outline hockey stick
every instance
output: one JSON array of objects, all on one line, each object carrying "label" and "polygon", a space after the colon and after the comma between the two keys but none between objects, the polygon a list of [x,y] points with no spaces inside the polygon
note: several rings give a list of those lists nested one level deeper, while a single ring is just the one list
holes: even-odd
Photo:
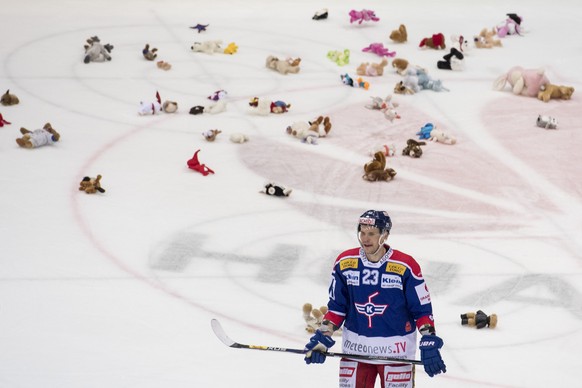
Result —
[{"label": "hockey stick", "polygon": [[[305,355],[307,351],[299,349],[292,349],[280,347],[241,344],[232,340],[225,332],[220,323],[217,319],[211,319],[211,326],[215,334],[222,343],[231,348],[249,349],[290,353],[301,354]],[[380,356],[372,356],[342,353],[328,352],[323,353],[329,357],[343,357],[351,359],[364,360],[374,360],[410,364],[422,365],[422,361],[418,360],[403,359],[394,357]]]}]

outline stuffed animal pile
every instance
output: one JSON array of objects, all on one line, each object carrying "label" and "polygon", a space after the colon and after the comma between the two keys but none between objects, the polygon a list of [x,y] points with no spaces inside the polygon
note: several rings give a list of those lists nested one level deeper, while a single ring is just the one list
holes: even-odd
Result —
[{"label": "stuffed animal pile", "polygon": [[22,137],[16,139],[16,142],[20,147],[29,149],[36,148],[47,145],[52,145],[60,140],[60,134],[52,127],[50,123],[46,123],[41,129],[36,129],[31,131],[23,127],[20,130]]}]

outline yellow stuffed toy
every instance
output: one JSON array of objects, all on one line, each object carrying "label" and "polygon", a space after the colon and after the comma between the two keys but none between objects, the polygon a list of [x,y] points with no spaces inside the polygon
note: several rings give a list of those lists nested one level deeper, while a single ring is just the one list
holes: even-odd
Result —
[{"label": "yellow stuffed toy", "polygon": [[537,96],[541,101],[547,102],[551,99],[557,99],[570,100],[572,95],[575,90],[573,87],[569,87],[561,85],[560,86],[547,83],[541,86]]}]

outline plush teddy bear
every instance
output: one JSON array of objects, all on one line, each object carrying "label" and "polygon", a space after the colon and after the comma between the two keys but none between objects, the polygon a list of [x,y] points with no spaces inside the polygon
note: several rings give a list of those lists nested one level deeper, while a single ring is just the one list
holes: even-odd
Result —
[{"label": "plush teddy bear", "polygon": [[474,43],[477,48],[485,48],[502,47],[502,43],[499,39],[495,39],[496,31],[492,30],[488,30],[487,28],[483,28],[478,36],[474,36]]},{"label": "plush teddy bear", "polygon": [[332,126],[329,116],[319,116],[315,120],[306,122],[301,121],[299,122],[295,122],[286,128],[287,133],[299,139],[303,142],[309,144],[317,144],[317,139],[321,137],[326,137],[331,130]]},{"label": "plush teddy bear", "polygon": [[84,45],[85,52],[84,63],[97,62],[111,61],[112,58],[110,54],[114,47],[110,44],[103,45],[100,40],[97,36],[93,36],[85,41],[89,44]]},{"label": "plush teddy bear", "polygon": [[175,113],[178,108],[177,102],[167,100],[162,103],[161,98],[159,92],[156,92],[156,100],[152,102],[148,102],[140,101],[138,112],[139,115],[154,115],[160,112],[171,113]]},{"label": "plush teddy bear", "polygon": [[443,86],[441,80],[435,80],[427,74],[426,70],[419,68],[409,68],[404,79],[396,84],[393,91],[398,94],[414,94],[422,90],[432,90],[436,92],[447,91],[449,90]]},{"label": "plush teddy bear", "polygon": [[407,146],[403,149],[402,154],[406,156],[409,156],[415,158],[419,158],[421,157],[423,152],[421,146],[427,144],[424,142],[417,142],[416,140],[412,139],[408,139],[407,142]]},{"label": "plush teddy bear", "polygon": [[265,185],[261,192],[270,196],[287,197],[291,194],[292,190],[276,184],[271,182]]},{"label": "plush teddy bear", "polygon": [[320,328],[322,323],[323,317],[327,312],[328,310],[327,306],[322,306],[319,308],[313,308],[312,303],[305,303],[302,308],[303,317],[306,325],[305,330],[310,333],[313,333]]},{"label": "plush teddy bear", "polygon": [[238,133],[232,133],[229,138],[229,139],[231,142],[241,144],[246,142],[249,141],[249,137],[246,135],[242,133],[236,132]]},{"label": "plush teddy bear", "polygon": [[366,62],[361,64],[356,70],[357,74],[361,76],[383,76],[384,68],[387,66],[388,62],[384,57],[380,63],[374,63]]},{"label": "plush teddy bear", "polygon": [[9,122],[3,118],[2,114],[0,112],[0,127],[3,127],[5,125],[9,125],[12,123],[10,122]]},{"label": "plush teddy bear", "polygon": [[387,157],[392,157],[396,155],[396,148],[394,143],[390,144],[386,144],[380,145],[374,148],[370,151],[370,156],[374,157],[374,156],[377,152],[381,152],[382,153]]},{"label": "plush teddy bear", "polygon": [[328,18],[328,10],[326,7],[315,12],[312,18],[312,20],[323,20]]},{"label": "plush teddy bear", "polygon": [[300,66],[296,65],[295,66],[287,60],[281,60],[274,56],[269,55],[266,60],[266,67],[270,69],[274,70],[284,75],[290,74],[297,74],[300,70]]},{"label": "plush teddy bear", "polygon": [[198,42],[194,42],[190,49],[194,52],[202,52],[208,54],[220,53],[224,53],[224,51],[221,47],[222,44],[222,40],[208,40],[210,41]]},{"label": "plush teddy bear", "polygon": [[142,50],[142,54],[146,60],[152,61],[156,59],[158,49],[156,48],[151,48],[150,50],[150,45],[148,44],[146,44],[144,49]]},{"label": "plush teddy bear", "polygon": [[498,322],[498,318],[496,314],[492,314],[488,317],[481,309],[476,312],[470,312],[460,315],[461,319],[461,324],[466,325],[472,327],[476,327],[477,329],[481,329],[485,327],[488,327],[492,329],[496,327]]},{"label": "plush teddy bear", "polygon": [[18,104],[19,102],[19,98],[15,95],[13,93],[12,95],[8,89],[0,98],[0,103],[5,106],[9,106]]},{"label": "plush teddy bear", "polygon": [[469,49],[469,43],[467,39],[462,35],[451,35],[452,47],[456,49],[462,53],[466,53]]},{"label": "plush teddy bear", "polygon": [[369,162],[364,165],[364,175],[361,177],[365,180],[370,181],[389,181],[393,179],[396,175],[396,171],[391,168],[386,168],[386,157],[383,151],[379,151],[374,154],[373,160]]},{"label": "plush teddy bear", "polygon": [[450,53],[443,56],[443,60],[437,61],[437,68],[441,69],[459,71],[463,70],[465,66],[464,55],[457,49],[454,47],[450,49]]},{"label": "plush teddy bear", "polygon": [[187,166],[191,169],[200,173],[204,176],[206,176],[210,174],[214,174],[214,171],[208,167],[204,164],[199,163],[198,153],[200,152],[200,149],[195,152],[195,153],[192,158],[187,161]]},{"label": "plush teddy bear", "polygon": [[343,66],[349,64],[350,56],[350,50],[348,49],[344,49],[343,51],[331,50],[333,51],[328,51],[327,55],[328,59],[329,59],[334,62],[339,66]]},{"label": "plush teddy bear", "polygon": [[542,115],[538,115],[538,117],[536,121],[536,125],[539,127],[547,129],[557,129],[558,122],[557,119],[550,116]]},{"label": "plush teddy bear", "polygon": [[395,119],[400,119],[401,117],[396,110],[396,107],[398,107],[398,103],[392,102],[392,95],[388,95],[384,100],[380,97],[372,97],[372,103],[364,106],[367,108],[373,110],[379,110],[383,112],[386,119],[391,122]]},{"label": "plush teddy bear", "polygon": [[570,100],[575,90],[573,87],[570,87],[561,85],[559,86],[548,83],[541,86],[539,91],[537,95],[537,98],[547,103],[550,99],[555,99]]},{"label": "plush teddy bear", "polygon": [[60,140],[60,134],[52,127],[50,123],[46,123],[42,129],[38,129],[30,131],[23,127],[19,129],[23,137],[16,139],[16,143],[21,147],[30,149],[40,147],[46,145],[53,144]]},{"label": "plush teddy bear", "polygon": [[207,141],[212,142],[213,142],[220,133],[222,133],[223,132],[217,129],[212,129],[210,130],[209,130],[202,132],[202,134]]},{"label": "plush teddy bear", "polygon": [[219,100],[212,104],[204,106],[199,105],[195,106],[190,109],[189,114],[196,115],[204,113],[216,114],[219,113],[226,111],[226,101],[222,100]]},{"label": "plush teddy bear", "polygon": [[404,24],[401,24],[397,30],[393,30],[390,35],[389,38],[393,41],[399,43],[403,43],[407,42],[407,30]]},{"label": "plush teddy bear", "polygon": [[280,100],[272,101],[262,98],[257,97],[253,97],[249,102],[249,106],[251,107],[251,113],[259,115],[268,115],[269,113],[280,114],[288,112],[288,111],[291,106],[292,105]]},{"label": "plush teddy bear", "polygon": [[435,128],[431,132],[430,130],[430,135],[429,140],[431,141],[438,142],[444,144],[452,145],[456,144],[456,138],[453,136],[446,133],[441,130]]},{"label": "plush teddy bear", "polygon": [[507,18],[496,26],[497,34],[501,39],[509,35],[522,35],[522,28],[521,24],[523,20],[522,17],[514,13],[507,13]]},{"label": "plush teddy bear", "polygon": [[434,49],[444,49],[446,48],[446,44],[444,35],[441,33],[436,33],[438,34],[434,34],[430,37],[423,38],[419,44],[419,47],[428,47]]},{"label": "plush teddy bear", "polygon": [[396,71],[397,73],[401,75],[405,75],[409,66],[409,62],[405,59],[401,58],[394,58],[392,61],[392,66]]},{"label": "plush teddy bear", "polygon": [[369,45],[369,46],[362,49],[362,52],[368,52],[376,54],[379,56],[384,57],[384,56],[393,57],[397,54],[395,51],[392,52],[387,49],[389,48],[384,47],[383,43],[373,43]]},{"label": "plush teddy bear", "polygon": [[98,174],[96,178],[92,178],[88,176],[85,176],[80,183],[79,191],[83,191],[88,194],[94,194],[97,192],[103,193],[106,191],[102,187],[100,183],[102,176]]},{"label": "plush teddy bear", "polygon": [[494,83],[494,88],[500,92],[508,82],[512,88],[513,95],[522,95],[530,97],[537,97],[542,86],[551,83],[545,75],[543,69],[525,69],[519,66],[516,66],[512,68],[505,74],[497,78]]},{"label": "plush teddy bear", "polygon": [[161,69],[166,71],[170,70],[172,66],[170,63],[163,61],[157,61],[156,63],[157,67]]}]

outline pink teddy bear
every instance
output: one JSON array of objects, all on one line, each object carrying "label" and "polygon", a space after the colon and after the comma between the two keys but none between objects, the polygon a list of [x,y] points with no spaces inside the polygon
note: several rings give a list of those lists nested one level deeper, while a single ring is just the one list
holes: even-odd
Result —
[{"label": "pink teddy bear", "polygon": [[537,97],[538,93],[543,85],[551,83],[545,75],[543,69],[526,69],[516,66],[512,68],[505,74],[497,78],[494,84],[494,88],[500,92],[508,82],[511,85],[513,93],[517,95],[524,95],[530,97]]}]

